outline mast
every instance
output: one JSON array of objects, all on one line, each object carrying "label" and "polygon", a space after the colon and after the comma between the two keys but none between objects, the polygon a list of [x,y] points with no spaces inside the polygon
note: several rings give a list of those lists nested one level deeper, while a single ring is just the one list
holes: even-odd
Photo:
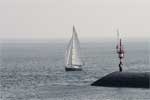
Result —
[{"label": "mast", "polygon": [[116,47],[118,56],[120,62],[119,63],[119,71],[122,72],[124,70],[122,69],[123,63],[124,53],[124,49],[122,44],[122,40],[119,36],[119,30],[117,30],[117,34],[119,42]]}]

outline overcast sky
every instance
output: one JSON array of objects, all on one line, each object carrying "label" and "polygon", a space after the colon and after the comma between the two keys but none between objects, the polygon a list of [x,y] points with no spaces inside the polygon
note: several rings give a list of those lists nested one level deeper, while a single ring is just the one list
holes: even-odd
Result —
[{"label": "overcast sky", "polygon": [[99,38],[108,37],[116,37],[116,29],[119,28],[120,32],[126,37],[150,37],[150,0],[0,0],[0,38],[69,38],[72,33],[72,26],[75,25],[78,35],[82,38],[86,38],[95,37]]}]

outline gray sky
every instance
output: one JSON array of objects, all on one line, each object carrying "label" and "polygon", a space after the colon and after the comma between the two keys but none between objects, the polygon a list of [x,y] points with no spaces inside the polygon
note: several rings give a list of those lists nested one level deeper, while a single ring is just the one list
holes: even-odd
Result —
[{"label": "gray sky", "polygon": [[75,25],[78,32],[78,35],[82,38],[86,38],[95,37],[99,38],[108,37],[112,37],[112,38],[116,37],[116,29],[119,28],[124,37],[150,37],[150,0],[0,0],[0,38],[68,38],[71,36],[73,23]]}]

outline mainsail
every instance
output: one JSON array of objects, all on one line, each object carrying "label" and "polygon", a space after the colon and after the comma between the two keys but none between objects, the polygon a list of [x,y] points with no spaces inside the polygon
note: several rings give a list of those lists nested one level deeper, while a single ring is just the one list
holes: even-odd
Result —
[{"label": "mainsail", "polygon": [[81,58],[80,47],[79,39],[78,38],[77,33],[74,26],[73,27],[73,32],[71,40],[70,39],[69,43],[67,47],[66,56],[65,55],[66,61],[66,67],[81,66],[83,65],[83,62]]}]

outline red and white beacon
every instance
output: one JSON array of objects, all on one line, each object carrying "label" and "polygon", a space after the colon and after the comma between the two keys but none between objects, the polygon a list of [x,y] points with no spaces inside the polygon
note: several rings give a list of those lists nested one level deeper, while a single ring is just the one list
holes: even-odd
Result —
[{"label": "red and white beacon", "polygon": [[119,31],[117,29],[117,33],[119,42],[116,47],[117,52],[119,60],[120,60],[119,67],[119,71],[122,72],[123,71],[122,67],[123,65],[124,53],[124,49],[122,44],[122,40],[119,36]]}]

